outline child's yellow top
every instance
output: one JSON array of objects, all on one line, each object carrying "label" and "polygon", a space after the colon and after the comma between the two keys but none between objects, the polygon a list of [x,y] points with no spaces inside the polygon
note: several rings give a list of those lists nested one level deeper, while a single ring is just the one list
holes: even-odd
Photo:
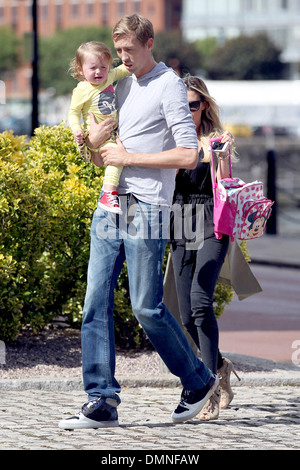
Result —
[{"label": "child's yellow top", "polygon": [[76,130],[81,129],[81,115],[83,119],[83,126],[85,131],[88,130],[90,123],[90,117],[88,113],[91,112],[94,114],[96,122],[99,123],[112,114],[117,121],[117,113],[114,90],[112,84],[116,81],[130,74],[129,73],[123,64],[108,71],[108,77],[106,81],[99,85],[93,85],[86,81],[79,82],[77,86],[73,91],[68,117],[69,123],[73,133]]}]

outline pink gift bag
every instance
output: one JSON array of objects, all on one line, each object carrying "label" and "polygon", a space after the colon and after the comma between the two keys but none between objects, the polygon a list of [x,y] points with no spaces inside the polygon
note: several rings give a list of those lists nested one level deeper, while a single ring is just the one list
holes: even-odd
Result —
[{"label": "pink gift bag", "polygon": [[219,138],[215,139],[210,139],[211,161],[212,184],[213,186],[214,208],[213,218],[215,235],[219,240],[223,234],[230,236],[232,240],[237,239],[242,240],[246,240],[258,238],[264,234],[267,220],[270,217],[273,201],[263,196],[263,183],[258,181],[250,183],[246,183],[239,178],[232,178],[231,155],[229,148],[229,161],[230,177],[222,179],[216,183],[213,159],[213,150],[212,146],[213,142],[222,140]]}]

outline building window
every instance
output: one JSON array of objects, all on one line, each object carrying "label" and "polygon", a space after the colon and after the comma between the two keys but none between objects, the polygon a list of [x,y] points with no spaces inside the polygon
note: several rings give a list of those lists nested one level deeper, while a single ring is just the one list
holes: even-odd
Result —
[{"label": "building window", "polygon": [[247,11],[251,11],[253,8],[253,0],[246,0],[246,9]]},{"label": "building window", "polygon": [[109,11],[108,10],[108,4],[109,3],[105,2],[103,3],[102,4],[102,23],[104,24],[108,24]]},{"label": "building window", "polygon": [[133,12],[138,13],[140,13],[141,9],[141,2],[140,0],[136,0],[135,2],[134,0],[132,6]]},{"label": "building window", "polygon": [[0,23],[3,23],[4,21],[4,9],[3,5],[0,5]]},{"label": "building window", "polygon": [[62,4],[56,4],[55,11],[55,15],[57,27],[60,28],[62,23],[62,12],[63,14],[62,8]]},{"label": "building window", "polygon": [[125,1],[123,0],[119,0],[117,4],[117,12],[118,16],[123,17],[121,16],[125,15]]},{"label": "building window", "polygon": [[77,18],[79,15],[79,4],[76,2],[71,4],[71,15],[73,18]]},{"label": "building window", "polygon": [[12,19],[12,23],[14,27],[15,26],[17,25],[18,17],[18,7],[14,6],[13,6],[11,10]]},{"label": "building window", "polygon": [[94,14],[94,3],[95,2],[91,1],[87,3],[86,7],[87,15],[88,17],[92,17]]},{"label": "building window", "polygon": [[147,10],[148,15],[151,17],[153,17],[155,14],[155,6],[151,4],[152,5],[148,5]]},{"label": "building window", "polygon": [[29,21],[32,19],[32,6],[33,5],[29,4],[27,6],[27,17]]},{"label": "building window", "polygon": [[46,4],[42,4],[40,8],[41,8],[41,17],[43,21],[49,20],[48,19],[48,5]]}]

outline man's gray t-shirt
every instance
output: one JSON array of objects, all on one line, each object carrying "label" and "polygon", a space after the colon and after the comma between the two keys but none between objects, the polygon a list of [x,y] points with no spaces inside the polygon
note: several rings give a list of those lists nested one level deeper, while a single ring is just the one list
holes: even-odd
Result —
[{"label": "man's gray t-shirt", "polygon": [[[122,142],[128,152],[137,153],[157,153],[177,147],[198,148],[195,126],[188,105],[186,88],[182,81],[175,72],[162,63],[158,63],[153,70],[138,79],[134,74],[119,81],[116,87],[116,93],[119,112],[119,135]],[[176,169],[164,169],[134,166],[125,166],[122,172],[119,187],[119,195],[131,193],[140,200],[152,204],[171,205],[174,192]]]}]

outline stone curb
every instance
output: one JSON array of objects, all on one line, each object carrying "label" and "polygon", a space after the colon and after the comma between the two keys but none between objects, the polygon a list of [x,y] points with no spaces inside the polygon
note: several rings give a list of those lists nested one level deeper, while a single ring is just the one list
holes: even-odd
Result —
[{"label": "stone curb", "polygon": [[[41,378],[19,379],[0,379],[0,391],[15,391],[36,390],[51,391],[55,392],[62,391],[83,391],[83,384],[81,379],[77,378],[72,378],[40,377]],[[267,386],[271,387],[282,386],[300,386],[300,374],[296,372],[279,372],[269,373],[239,373],[240,381],[233,376],[230,384],[234,387],[241,386]],[[180,380],[167,374],[160,376],[147,379],[143,377],[120,377],[118,381],[122,387],[132,388],[145,387],[160,388],[177,387],[181,387]]]},{"label": "stone curb", "polygon": [[[231,360],[239,371],[239,366],[243,368],[248,367],[256,372],[238,372],[240,381],[232,373],[231,380],[231,386],[300,386],[300,366],[292,364],[278,363],[266,359],[226,352],[222,352],[223,355]],[[81,378],[41,376],[36,378],[12,379],[0,379],[0,391],[16,391],[33,390],[56,391],[83,391],[83,383]],[[180,379],[168,373],[164,367],[160,375],[151,377],[126,375],[118,376],[118,381],[122,387],[132,388],[143,387],[181,387]]]}]

